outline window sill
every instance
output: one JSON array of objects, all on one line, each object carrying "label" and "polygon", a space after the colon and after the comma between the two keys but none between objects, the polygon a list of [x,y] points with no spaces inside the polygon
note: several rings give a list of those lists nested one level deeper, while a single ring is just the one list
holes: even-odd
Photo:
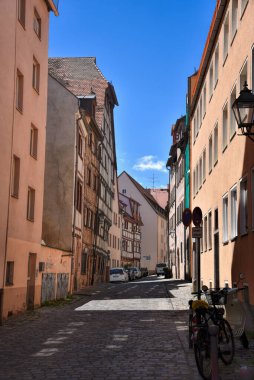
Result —
[{"label": "window sill", "polygon": [[224,148],[223,146],[222,152],[223,154],[226,150],[227,148],[227,144]]},{"label": "window sill", "polygon": [[210,96],[209,100],[209,104],[211,101],[213,96],[213,92]]},{"label": "window sill", "polygon": [[25,22],[24,24],[20,19],[18,19],[19,23],[22,27],[25,31],[26,30],[25,26]]},{"label": "window sill", "polygon": [[214,86],[214,91],[216,88],[218,83],[218,79],[216,79],[216,82]]},{"label": "window sill", "polygon": [[240,235],[242,237],[244,237],[248,235],[248,231],[244,231],[246,232],[241,232]]},{"label": "window sill", "polygon": [[223,68],[227,60],[228,56],[228,52],[227,52],[224,58],[223,63]]},{"label": "window sill", "polygon": [[16,110],[19,111],[20,114],[23,114],[23,108],[21,108],[17,106],[16,105]]},{"label": "window sill", "polygon": [[33,86],[34,91],[39,95],[39,89],[38,89]]},{"label": "window sill", "polygon": [[5,286],[9,286],[7,287],[12,286],[15,284],[13,283],[5,283]]},{"label": "window sill", "polygon": [[233,36],[231,40],[231,46],[232,46],[235,39],[237,32],[237,28],[234,32]]},{"label": "window sill", "polygon": [[216,167],[218,163],[218,158],[214,163],[214,167]]},{"label": "window sill", "polygon": [[233,237],[232,236],[230,240],[232,241],[230,242],[233,242],[237,240],[237,235]]},{"label": "window sill", "polygon": [[34,220],[35,219],[31,219],[27,217],[26,219],[30,222],[32,222],[33,224]]},{"label": "window sill", "polygon": [[230,240],[225,240],[227,241],[223,241],[222,244],[224,245],[228,245],[229,241]]},{"label": "window sill", "polygon": [[37,155],[33,154],[30,153],[30,155],[33,159],[37,161]]},{"label": "window sill", "polygon": [[12,197],[16,199],[20,199],[19,198],[18,194],[11,194],[11,198]]},{"label": "window sill", "polygon": [[236,131],[234,131],[232,135],[230,137],[230,143],[232,141],[236,134]]}]

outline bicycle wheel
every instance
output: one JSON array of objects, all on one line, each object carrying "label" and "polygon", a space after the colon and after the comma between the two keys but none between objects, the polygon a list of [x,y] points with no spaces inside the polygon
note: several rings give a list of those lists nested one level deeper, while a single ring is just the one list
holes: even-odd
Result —
[{"label": "bicycle wheel", "polygon": [[194,348],[195,358],[198,370],[203,379],[208,380],[212,379],[211,378],[211,366],[210,345],[210,339],[207,328],[203,328],[198,331],[196,339],[194,344]]},{"label": "bicycle wheel", "polygon": [[218,343],[219,355],[224,364],[228,365],[232,363],[234,357],[235,349],[234,339],[232,330],[230,325],[228,321],[224,319],[219,323]]}]

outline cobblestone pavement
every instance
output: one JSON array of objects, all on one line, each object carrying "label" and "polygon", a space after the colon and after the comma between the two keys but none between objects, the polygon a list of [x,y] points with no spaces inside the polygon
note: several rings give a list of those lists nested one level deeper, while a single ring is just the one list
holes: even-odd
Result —
[{"label": "cobblestone pavement", "polygon": [[[183,282],[150,277],[146,279],[125,284],[103,284],[86,289],[78,295],[71,304],[59,307],[44,307],[18,318],[10,318],[0,329],[0,379],[8,380],[53,379],[129,379],[165,379],[180,380],[189,379],[196,380],[200,379],[196,367],[193,351],[188,348],[187,328],[188,314],[187,306],[191,290],[191,284]],[[220,380],[247,379],[254,379],[254,346],[252,341],[250,350],[244,350],[237,340],[234,364],[227,367],[220,365]]]}]

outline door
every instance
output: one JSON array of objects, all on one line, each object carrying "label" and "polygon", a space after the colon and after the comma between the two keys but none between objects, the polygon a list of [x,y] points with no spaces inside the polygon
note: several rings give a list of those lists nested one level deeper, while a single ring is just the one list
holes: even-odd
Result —
[{"label": "door", "polygon": [[36,258],[37,254],[35,253],[29,253],[28,262],[28,268],[27,287],[27,309],[33,309],[34,305],[35,285],[36,264]]},{"label": "door", "polygon": [[214,235],[214,286],[215,288],[219,288],[220,282],[219,263],[219,232],[216,232]]}]

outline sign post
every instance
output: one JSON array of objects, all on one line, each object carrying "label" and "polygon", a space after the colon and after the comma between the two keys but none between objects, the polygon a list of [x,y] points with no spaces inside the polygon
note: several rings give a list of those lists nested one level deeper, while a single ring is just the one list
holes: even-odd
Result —
[{"label": "sign post", "polygon": [[196,260],[197,266],[197,280],[198,296],[199,301],[201,297],[200,291],[201,279],[200,280],[201,275],[200,266],[200,239],[202,236],[202,229],[200,225],[202,221],[202,211],[199,207],[195,207],[192,214],[193,224],[194,222],[195,227],[193,227],[192,232],[194,231],[194,236],[192,235],[196,240],[196,254],[197,262]]}]

